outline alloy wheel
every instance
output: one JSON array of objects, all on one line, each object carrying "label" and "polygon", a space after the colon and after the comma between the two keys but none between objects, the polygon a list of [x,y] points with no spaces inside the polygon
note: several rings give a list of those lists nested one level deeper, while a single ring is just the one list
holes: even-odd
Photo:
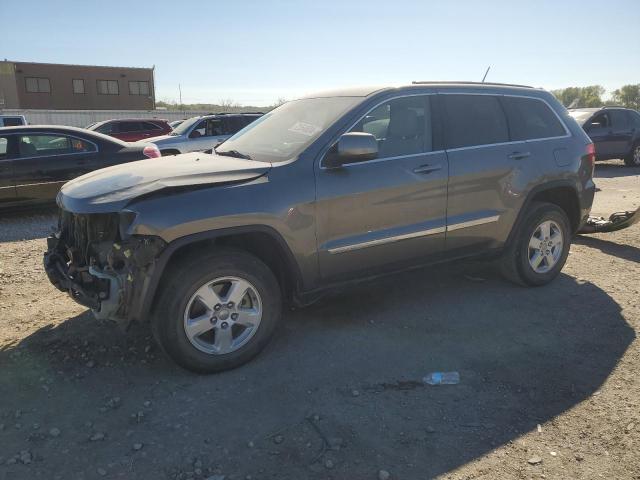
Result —
[{"label": "alloy wheel", "polygon": [[202,352],[213,355],[222,355],[236,351],[244,345],[254,336],[258,329],[262,318],[262,301],[256,288],[247,280],[236,277],[221,277],[208,282],[198,288],[188,301],[184,314],[184,331],[191,344]]},{"label": "alloy wheel", "polygon": [[537,273],[543,274],[553,269],[558,262],[562,255],[563,249],[563,236],[562,231],[557,223],[551,220],[546,220],[539,225],[534,231],[530,239],[528,247],[528,257],[531,268]]}]

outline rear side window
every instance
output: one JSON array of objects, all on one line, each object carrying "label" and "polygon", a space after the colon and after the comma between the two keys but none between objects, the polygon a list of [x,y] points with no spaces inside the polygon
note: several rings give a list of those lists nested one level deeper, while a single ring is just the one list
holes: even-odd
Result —
[{"label": "rear side window", "polygon": [[509,124],[511,139],[515,141],[522,140],[537,139],[562,136],[566,134],[564,128],[556,116],[547,104],[542,101],[529,98],[515,97],[504,96],[502,100]]},{"label": "rear side window", "polygon": [[614,131],[626,130],[629,126],[628,118],[626,114],[627,112],[623,110],[611,110],[610,113],[612,123],[612,127]]},{"label": "rear side window", "polygon": [[119,125],[119,132],[121,133],[128,132],[132,132],[139,131],[143,130],[142,124],[139,122],[120,122]]},{"label": "rear side window", "polygon": [[509,135],[506,118],[497,97],[489,95],[468,95],[446,94],[442,96],[445,113],[445,133],[448,148],[457,148],[509,142]]},{"label": "rear side window", "polygon": [[4,127],[17,126],[23,125],[23,121],[21,117],[5,117],[3,120]]},{"label": "rear side window", "polygon": [[233,117],[226,117],[224,120],[225,134],[230,135],[234,134],[240,130],[246,125],[243,118],[244,117],[237,116]]},{"label": "rear side window", "polygon": [[142,123],[143,127],[143,130],[161,130],[161,128],[159,125],[149,122],[144,122]]}]

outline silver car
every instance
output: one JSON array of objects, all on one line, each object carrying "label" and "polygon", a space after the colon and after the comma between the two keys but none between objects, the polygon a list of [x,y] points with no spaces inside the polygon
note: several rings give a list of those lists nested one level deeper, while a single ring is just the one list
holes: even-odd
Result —
[{"label": "silver car", "polygon": [[157,145],[163,156],[199,151],[210,150],[261,116],[261,113],[240,113],[236,114],[215,114],[190,118],[184,121],[169,134],[145,139],[145,142],[151,142]]}]

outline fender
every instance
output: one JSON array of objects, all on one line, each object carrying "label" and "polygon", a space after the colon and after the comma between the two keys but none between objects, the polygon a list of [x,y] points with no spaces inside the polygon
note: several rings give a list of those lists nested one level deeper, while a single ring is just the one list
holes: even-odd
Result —
[{"label": "fender", "polygon": [[153,301],[164,272],[174,254],[181,248],[187,245],[196,243],[206,240],[213,240],[217,238],[236,234],[259,233],[267,234],[278,243],[284,255],[287,269],[293,278],[294,297],[301,291],[303,283],[300,269],[288,245],[281,235],[274,228],[264,225],[245,225],[247,226],[232,227],[196,233],[179,238],[168,244],[156,259],[146,278],[144,278],[135,302],[131,307],[129,319],[145,320],[151,310]]},{"label": "fender", "polygon": [[522,222],[524,219],[525,213],[532,202],[535,196],[545,191],[551,190],[555,188],[564,187],[570,188],[574,191],[579,204],[581,208],[580,201],[576,184],[569,180],[555,180],[535,187],[528,193],[518,213],[517,218],[512,227],[504,247],[508,247],[511,243]]}]

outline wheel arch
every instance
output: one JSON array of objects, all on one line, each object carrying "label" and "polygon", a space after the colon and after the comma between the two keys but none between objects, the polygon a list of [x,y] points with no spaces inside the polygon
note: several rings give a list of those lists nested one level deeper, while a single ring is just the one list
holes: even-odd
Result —
[{"label": "wheel arch", "polygon": [[211,249],[220,246],[234,247],[252,254],[256,256],[270,268],[280,283],[282,293],[287,301],[295,299],[302,288],[302,275],[292,252],[284,239],[274,228],[264,225],[250,225],[252,226],[234,227],[197,233],[180,238],[170,243],[157,258],[150,276],[146,279],[144,288],[139,298],[138,304],[132,310],[131,318],[141,320],[146,318],[156,303],[158,291],[164,275],[178,264],[179,260],[201,249]]},{"label": "wheel arch", "polygon": [[548,202],[556,205],[565,211],[570,222],[572,233],[576,233],[580,226],[581,220],[581,211],[580,202],[577,189],[573,183],[569,181],[558,180],[539,186],[531,190],[527,196],[519,212],[516,220],[507,240],[507,245],[511,244],[515,235],[526,215],[527,210],[533,202]]}]

